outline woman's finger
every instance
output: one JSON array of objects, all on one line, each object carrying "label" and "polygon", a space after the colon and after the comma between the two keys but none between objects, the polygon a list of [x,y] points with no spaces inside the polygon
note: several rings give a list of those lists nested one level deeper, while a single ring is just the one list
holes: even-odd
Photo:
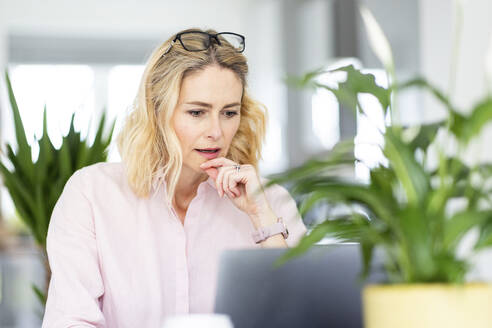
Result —
[{"label": "woman's finger", "polygon": [[235,193],[237,196],[241,196],[241,192],[237,186],[232,189]]},{"label": "woman's finger", "polygon": [[219,157],[205,162],[200,165],[200,168],[205,169],[211,167],[217,167],[234,165],[237,164],[233,161],[224,157]]},{"label": "woman's finger", "polygon": [[224,171],[225,173],[225,167],[220,167],[216,169],[218,169],[218,173],[216,178],[215,181],[216,188],[220,197],[222,197],[224,192],[223,190],[221,180],[222,182]]},{"label": "woman's finger", "polygon": [[235,173],[235,169],[229,169],[225,172],[224,173],[222,181],[222,186],[223,190],[225,190],[231,198],[233,198],[237,195],[229,188],[229,181],[231,180],[231,176]]},{"label": "woman's finger", "polygon": [[238,174],[235,169],[234,169],[230,175],[228,177],[228,182],[227,180],[228,185],[228,189],[232,191],[236,196],[240,196],[240,193],[237,187],[238,184],[236,178],[238,178]]},{"label": "woman's finger", "polygon": [[219,172],[215,181],[217,190],[218,190],[220,198],[221,197],[222,197],[225,191],[223,184],[224,174],[230,170],[232,166],[223,166],[219,168]]},{"label": "woman's finger", "polygon": [[203,170],[215,181],[218,175],[218,169],[213,167],[211,167]]}]

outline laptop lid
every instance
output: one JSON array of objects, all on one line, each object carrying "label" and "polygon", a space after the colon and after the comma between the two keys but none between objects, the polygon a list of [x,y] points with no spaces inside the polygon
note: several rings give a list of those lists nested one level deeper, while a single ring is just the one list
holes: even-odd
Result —
[{"label": "laptop lid", "polygon": [[329,327],[362,328],[361,293],[362,286],[358,279],[361,269],[361,263],[358,244],[316,245],[302,256],[288,262],[280,268],[274,268],[273,263],[286,249],[264,249],[230,250],[224,251],[220,257],[215,306],[215,312],[227,314],[231,317],[235,328],[276,327]]}]

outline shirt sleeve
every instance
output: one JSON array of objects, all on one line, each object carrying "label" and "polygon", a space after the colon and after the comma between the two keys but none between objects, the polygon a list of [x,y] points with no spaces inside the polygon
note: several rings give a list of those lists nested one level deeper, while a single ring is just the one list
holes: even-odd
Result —
[{"label": "shirt sleeve", "polygon": [[[299,212],[295,201],[289,193],[284,187],[277,184],[275,184],[265,189],[265,194],[274,213],[278,216],[282,218],[289,232],[289,236],[286,240],[286,242],[289,247],[293,247],[297,245],[302,237],[306,234],[307,229]],[[268,181],[266,178],[262,178],[262,184],[266,183]]]},{"label": "shirt sleeve", "polygon": [[79,169],[67,182],[62,193],[55,206],[50,220],[47,237],[47,251],[49,263],[51,270],[51,277],[42,328],[95,327],[105,327],[105,321],[101,309],[101,299],[104,293],[104,287],[100,272],[94,225],[94,220],[91,206],[88,200],[84,195],[82,189],[83,175]]}]

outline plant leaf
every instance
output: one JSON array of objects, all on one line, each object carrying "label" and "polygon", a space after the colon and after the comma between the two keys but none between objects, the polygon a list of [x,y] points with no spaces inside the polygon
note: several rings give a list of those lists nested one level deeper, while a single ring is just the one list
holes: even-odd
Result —
[{"label": "plant leaf", "polygon": [[412,206],[418,206],[424,203],[430,187],[429,183],[429,179],[422,166],[418,163],[414,157],[410,146],[401,141],[401,139],[395,134],[391,128],[388,128],[385,134],[385,146],[383,152],[390,161],[390,165],[404,188],[408,203]]},{"label": "plant leaf", "polygon": [[481,250],[492,246],[492,221],[489,220],[489,221],[484,224],[483,225],[481,229],[479,238],[476,243],[474,247],[475,250]]},{"label": "plant leaf", "polygon": [[402,257],[401,262],[402,266],[407,272],[408,282],[420,281],[424,282],[432,279],[435,273],[436,269],[432,256],[433,252],[429,226],[427,218],[423,209],[419,207],[404,207],[398,215],[401,227],[401,234],[400,238],[402,247]]},{"label": "plant leaf", "polygon": [[394,62],[392,53],[390,45],[383,31],[378,23],[372,14],[367,8],[366,6],[360,5],[359,7],[363,22],[365,26],[370,45],[372,50],[381,62],[388,72],[394,72]]},{"label": "plant leaf", "polygon": [[425,78],[419,77],[418,78],[412,79],[404,83],[397,86],[398,89],[403,90],[412,87],[419,87],[424,89],[428,91],[438,100],[442,103],[450,114],[457,114],[456,110],[450,102],[448,98],[438,88],[429,83]]},{"label": "plant leaf", "polygon": [[322,158],[311,158],[303,164],[299,166],[288,170],[282,173],[269,175],[267,183],[264,184],[264,188],[267,188],[274,184],[281,184],[288,182],[298,181],[308,177],[325,175],[331,171],[335,170],[338,168],[349,166],[353,166],[355,162],[354,151],[354,145],[353,140],[348,140],[337,143],[328,155]]},{"label": "plant leaf", "polygon": [[28,143],[18,107],[14,94],[8,72],[6,69],[5,75],[10,103],[12,108],[15,130],[17,145],[17,155],[19,159],[18,162],[20,171],[24,174],[28,180],[33,181],[34,179],[34,167],[32,161],[31,148]]},{"label": "plant leaf", "polygon": [[43,307],[46,303],[47,298],[44,292],[38,287],[34,284],[31,284],[31,287],[37,297],[38,300]]},{"label": "plant leaf", "polygon": [[360,279],[362,280],[367,278],[370,272],[373,253],[375,245],[374,242],[371,241],[366,238],[362,238],[361,241],[360,245],[362,258],[362,265],[363,263],[362,271],[360,275]]},{"label": "plant leaf", "polygon": [[286,84],[296,88],[305,89],[313,89],[317,87],[314,82],[320,75],[330,72],[323,67],[321,67],[314,70],[308,72],[299,77],[292,75],[288,75],[284,80]]},{"label": "plant leaf", "polygon": [[449,249],[454,249],[457,245],[463,236],[473,227],[481,224],[487,220],[492,220],[492,211],[467,211],[458,212],[445,222],[444,228],[444,241],[443,239],[444,248]]},{"label": "plant leaf", "polygon": [[319,83],[314,83],[317,87],[326,89],[334,94],[339,102],[356,112],[358,107],[363,112],[363,109],[358,106],[358,94],[368,94],[372,95],[377,99],[385,114],[390,104],[390,91],[387,89],[378,85],[373,74],[366,74],[357,69],[355,69],[353,65],[349,65],[333,70],[334,71],[343,71],[347,73],[347,77],[345,81],[338,83],[338,88],[335,89]]},{"label": "plant leaf", "polygon": [[394,207],[389,204],[392,199],[385,199],[380,197],[372,190],[368,186],[351,182],[341,181],[334,178],[320,177],[318,178],[307,178],[294,184],[291,190],[292,195],[305,195],[310,193],[314,190],[322,197],[331,202],[359,204],[365,206],[380,219],[390,224],[393,222],[393,214],[390,210]]},{"label": "plant leaf", "polygon": [[411,149],[414,151],[417,149],[421,149],[425,152],[429,146],[434,140],[437,133],[440,128],[444,127],[445,122],[436,122],[438,123],[425,124],[419,125],[419,131],[415,138],[409,143]]},{"label": "plant leaf", "polygon": [[468,117],[461,115],[456,114],[456,116],[453,121],[450,129],[457,137],[461,141],[466,145],[472,138],[480,134],[483,128],[488,122],[492,120],[492,99],[487,99],[474,107],[471,113]]},{"label": "plant leaf", "polygon": [[322,223],[318,224],[310,233],[306,235],[301,239],[296,247],[288,249],[284,254],[275,261],[274,266],[278,267],[284,264],[289,260],[299,256],[303,254],[311,248],[315,244],[324,238],[332,229],[332,225],[328,219]]}]

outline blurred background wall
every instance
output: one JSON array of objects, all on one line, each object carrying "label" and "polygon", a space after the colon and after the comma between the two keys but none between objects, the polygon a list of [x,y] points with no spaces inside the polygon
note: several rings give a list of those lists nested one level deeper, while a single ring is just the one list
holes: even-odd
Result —
[{"label": "blurred background wall", "polygon": [[[338,140],[359,135],[371,139],[371,128],[364,122],[342,110],[326,95],[289,89],[282,79],[289,73],[299,75],[307,71],[332,64],[337,58],[352,58],[348,62],[358,62],[382,76],[381,65],[370,50],[357,10],[357,3],[365,4],[373,13],[387,35],[393,49],[399,79],[403,80],[419,74],[424,75],[446,92],[451,91],[453,100],[464,110],[486,91],[484,61],[492,29],[492,3],[488,0],[474,0],[465,3],[463,31],[457,61],[456,86],[450,86],[455,10],[452,0],[235,0],[182,1],[134,0],[90,0],[82,1],[44,0],[0,0],[0,67],[9,71],[29,140],[40,135],[43,105],[47,105],[50,136],[56,141],[66,132],[71,114],[76,111],[76,126],[89,136],[94,131],[88,128],[92,117],[97,118],[105,106],[111,118],[117,119],[116,133],[135,93],[146,58],[155,47],[181,29],[195,27],[236,32],[246,36],[246,55],[250,64],[249,87],[253,95],[267,106],[269,113],[269,128],[260,169],[263,176],[300,164],[312,155],[328,151]],[[30,289],[30,282],[43,284],[42,267],[37,258],[38,252],[32,247],[20,247],[0,253],[0,327],[37,327],[40,323],[39,307]],[[399,105],[404,122],[433,121],[445,115],[443,109],[426,95],[413,91],[402,95]],[[2,73],[0,88],[0,143],[13,142],[13,125]],[[479,160],[490,160],[492,155],[487,142],[492,136],[490,129],[469,148],[470,157]],[[0,220],[11,223],[17,220],[10,200],[3,187],[0,196]],[[377,154],[361,145],[360,155],[377,161]],[[116,148],[111,146],[110,161],[120,160]],[[374,120],[385,120],[375,115]]]}]

